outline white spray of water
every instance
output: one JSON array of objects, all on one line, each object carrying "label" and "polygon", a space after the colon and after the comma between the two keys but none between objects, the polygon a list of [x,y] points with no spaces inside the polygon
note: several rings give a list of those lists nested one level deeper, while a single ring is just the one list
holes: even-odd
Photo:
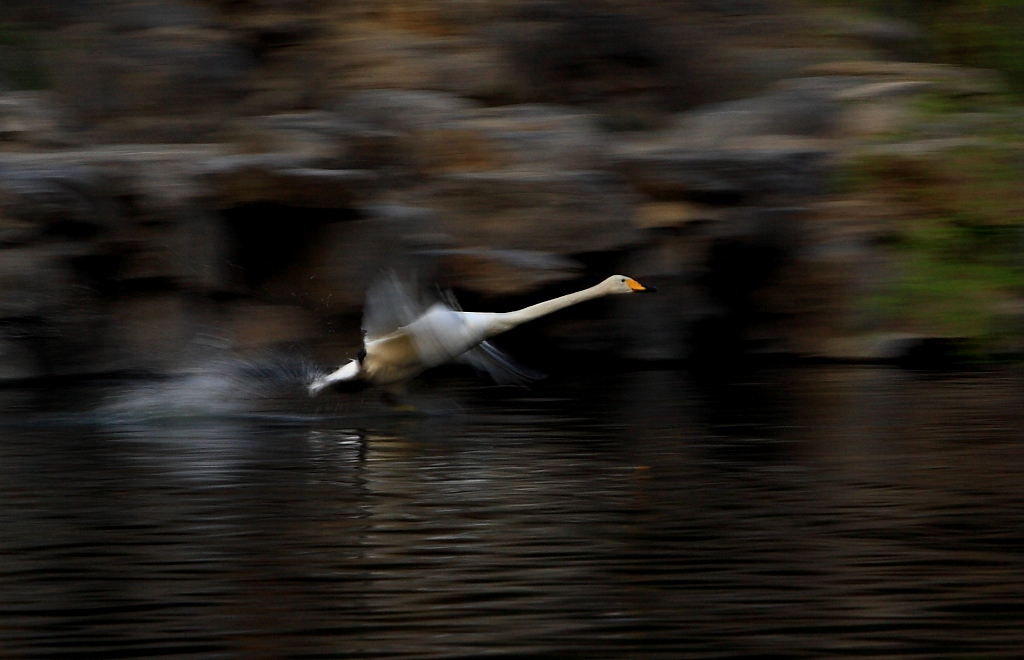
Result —
[{"label": "white spray of water", "polygon": [[272,356],[249,360],[222,356],[205,360],[168,378],[143,383],[133,382],[117,392],[97,411],[102,420],[112,423],[124,423],[167,420],[172,421],[229,418],[250,415],[269,408],[278,400],[305,397],[305,386],[323,371],[306,360]]}]

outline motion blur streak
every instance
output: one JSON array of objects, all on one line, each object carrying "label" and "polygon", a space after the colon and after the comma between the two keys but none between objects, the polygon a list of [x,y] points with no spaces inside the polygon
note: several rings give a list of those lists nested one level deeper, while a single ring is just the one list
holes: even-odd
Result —
[{"label": "motion blur streak", "polygon": [[296,391],[294,400],[269,399],[242,415],[237,406],[172,423],[107,421],[69,411],[61,423],[40,424],[25,390],[4,392],[7,424],[0,448],[0,652],[8,657],[188,655],[192,657],[519,657],[536,654],[606,658],[920,656],[941,651],[946,657],[1013,656],[1024,643],[1019,617],[1024,591],[1021,374],[1011,371],[981,376],[921,377],[885,368],[757,369],[727,383],[708,383],[677,371],[647,371],[563,381],[553,392],[495,394],[472,380],[447,379],[446,415],[397,418],[366,399],[357,416],[340,397],[335,410],[320,401],[302,422],[272,412],[312,404]]}]

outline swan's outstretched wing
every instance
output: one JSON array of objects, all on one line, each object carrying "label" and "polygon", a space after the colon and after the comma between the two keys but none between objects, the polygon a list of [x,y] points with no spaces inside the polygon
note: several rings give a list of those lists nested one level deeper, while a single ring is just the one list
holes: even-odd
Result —
[{"label": "swan's outstretched wing", "polygon": [[486,372],[496,383],[504,385],[525,385],[533,381],[544,379],[546,375],[517,363],[513,358],[490,343],[485,341],[460,356],[457,361],[471,366],[479,371]]},{"label": "swan's outstretched wing", "polygon": [[[504,385],[525,385],[530,382],[546,378],[545,374],[519,364],[509,355],[488,342],[484,341],[458,357],[455,361],[471,366],[478,371],[488,374],[496,383]],[[440,296],[445,304],[453,310],[462,311],[461,305],[451,290],[440,291]]]},{"label": "swan's outstretched wing", "polygon": [[[463,313],[460,305],[451,291],[443,290],[437,293],[442,302],[436,302],[424,296],[415,282],[403,278],[392,271],[374,281],[367,289],[362,326],[366,343],[392,334],[402,327],[413,340],[424,366],[428,367],[442,364],[452,359],[486,373],[497,383],[521,385],[547,377],[541,373],[518,364],[510,356],[486,341],[477,345],[472,338],[474,331]],[[460,354],[461,348],[468,344],[475,347]]]},{"label": "swan's outstretched wing", "polygon": [[401,327],[408,325],[424,314],[428,306],[422,299],[415,282],[403,279],[395,271],[390,271],[371,283],[367,289],[363,313],[362,326],[366,341],[371,341],[389,335]]}]

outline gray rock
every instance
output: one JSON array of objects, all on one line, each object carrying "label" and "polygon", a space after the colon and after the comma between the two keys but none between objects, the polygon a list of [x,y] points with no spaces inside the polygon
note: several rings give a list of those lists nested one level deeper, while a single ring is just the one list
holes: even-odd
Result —
[{"label": "gray rock", "polygon": [[434,128],[466,117],[469,112],[480,107],[477,103],[450,93],[423,90],[379,89],[359,91],[349,96],[335,108],[343,116],[370,126],[404,132]]},{"label": "gray rock", "polygon": [[306,111],[252,117],[237,122],[234,131],[244,146],[251,151],[289,153],[298,156],[315,158],[321,166],[385,169],[408,164],[408,148],[401,140],[403,134],[352,120],[339,113],[326,111]]},{"label": "gray rock", "polygon": [[[177,29],[173,30],[152,30],[115,36],[110,41],[111,63],[117,70],[116,75],[119,82],[129,86],[128,98],[134,97],[131,106],[164,112],[173,109],[195,111],[195,103],[204,103],[228,101],[241,90],[246,75],[253,71],[255,64],[252,57],[225,33],[195,29]],[[139,77],[138,72],[145,72],[145,80]]]},{"label": "gray rock", "polygon": [[46,146],[65,145],[71,140],[64,126],[64,121],[52,95],[46,92],[30,91],[18,91],[0,93],[0,141],[16,141],[33,145]]},{"label": "gray rock", "polygon": [[494,171],[440,176],[421,192],[421,205],[438,211],[437,230],[453,237],[460,247],[529,250],[564,255],[620,249],[639,242],[640,236],[630,220],[633,197],[617,178],[600,172],[573,171],[535,172]]},{"label": "gray rock", "polygon": [[[373,168],[383,173],[409,175],[463,168],[467,161],[479,162],[482,151],[475,136],[467,138],[466,130],[459,128],[459,122],[471,115],[480,108],[479,104],[449,93],[419,90],[384,89],[355,92],[337,107],[338,113],[348,122],[345,139],[349,159],[358,166]],[[492,154],[486,153],[484,159],[492,159]]]},{"label": "gray rock", "polygon": [[601,109],[612,114],[623,111],[643,116],[690,106],[703,95],[692,33],[683,32],[670,22],[658,22],[638,11],[613,12],[595,3],[545,3],[547,7],[536,5],[524,16],[532,20],[510,24],[499,37],[506,45],[508,56],[516,65],[517,79],[525,97]]},{"label": "gray rock", "polygon": [[708,106],[680,115],[665,137],[669,141],[700,147],[718,146],[740,137],[762,135],[827,136],[836,128],[840,110],[837,94],[858,84],[856,80],[834,77],[812,77],[787,81],[777,90],[755,97]]},{"label": "gray rock", "polygon": [[373,191],[378,178],[373,172],[362,170],[347,170],[325,169],[313,166],[316,160],[306,156],[291,154],[256,154],[243,156],[231,156],[212,159],[205,166],[202,175],[209,183],[214,204],[220,208],[263,202],[271,202],[309,208],[351,208],[367,199]]},{"label": "gray rock", "polygon": [[643,140],[623,141],[610,152],[611,167],[622,173],[641,190],[658,198],[720,198],[757,202],[767,197],[806,195],[820,193],[827,170],[829,146],[814,140],[831,135],[838,128],[842,94],[860,85],[856,79],[841,77],[811,77],[787,82],[775,91],[757,97],[715,105],[679,115],[671,128]]},{"label": "gray rock", "polygon": [[276,114],[253,118],[251,121],[266,128],[275,130],[288,131],[317,136],[323,139],[336,139],[350,134],[366,127],[338,113],[321,110],[308,111]]},{"label": "gray rock", "polygon": [[59,312],[73,294],[75,279],[68,264],[64,263],[50,249],[34,247],[0,249],[0,319],[21,319],[50,317]]},{"label": "gray rock", "polygon": [[775,3],[771,0],[695,0],[693,4],[698,8],[702,10],[733,16],[756,15],[768,13],[775,8]]},{"label": "gray rock", "polygon": [[838,93],[836,99],[843,101],[870,101],[915,95],[934,87],[934,81],[917,80],[900,80],[898,81],[887,81],[868,83],[846,89]]},{"label": "gray rock", "polygon": [[219,224],[200,204],[204,188],[196,173],[216,160],[209,150],[138,146],[93,149],[44,155],[8,154],[0,158],[0,195],[6,211],[0,220],[0,245],[23,246],[39,243],[67,258],[80,257],[110,261],[103,269],[103,278],[113,283],[160,278],[179,286],[206,291],[224,290],[226,283],[221,269],[224,245]]},{"label": "gray rock", "polygon": [[977,95],[1006,93],[1005,84],[996,72],[990,70],[920,62],[873,60],[852,60],[850,61],[829,61],[808,66],[804,71],[805,75],[847,77],[862,76],[880,79],[911,81],[929,81],[935,83],[940,89],[956,95]]},{"label": "gray rock", "polygon": [[321,114],[319,132],[334,131],[336,135],[343,135],[356,162],[403,168],[422,174],[431,174],[508,168],[527,169],[569,168],[574,169],[596,168],[601,165],[606,142],[592,114],[566,107],[536,104],[486,108],[452,95],[438,92],[399,90],[372,90],[353,94],[337,108],[346,121]]},{"label": "gray rock", "polygon": [[37,355],[30,342],[23,337],[11,337],[4,335],[0,335],[0,381],[5,383],[23,381],[42,377],[44,375]]},{"label": "gray rock", "polygon": [[458,122],[458,128],[478,133],[482,139],[493,145],[492,150],[502,153],[508,166],[526,169],[557,168],[566,169],[594,169],[604,164],[604,155],[607,145],[605,134],[601,131],[593,114],[568,107],[542,104],[525,104],[477,110],[469,117]]},{"label": "gray rock", "polygon": [[113,285],[130,290],[158,286],[204,293],[236,292],[228,277],[227,262],[229,244],[223,227],[216,216],[201,207],[181,208],[178,218],[157,223],[136,220],[103,242],[97,242],[94,249],[98,257],[110,259],[111,265],[103,274],[104,285]]},{"label": "gray rock", "polygon": [[830,152],[824,149],[810,146],[781,146],[777,148],[714,150],[679,148],[653,148],[624,150],[613,156],[613,167],[641,190],[657,198],[713,198],[735,201],[758,202],[767,198],[815,195],[823,192],[829,170]]},{"label": "gray rock", "polygon": [[82,162],[63,163],[56,159],[32,159],[13,155],[0,158],[0,194],[5,202],[7,212],[19,219],[37,224],[50,231],[69,232],[74,235],[97,231],[114,221],[112,209],[103,192],[106,179],[101,168]]},{"label": "gray rock", "polygon": [[966,148],[981,148],[990,147],[996,144],[993,140],[983,137],[951,137],[947,138],[935,138],[871,145],[860,150],[862,154],[912,158],[923,157],[942,152]]},{"label": "gray rock", "polygon": [[176,222],[182,213],[191,213],[203,190],[201,174],[218,156],[218,150],[207,147],[181,147],[161,145],[126,145],[81,151],[84,162],[100,168],[107,176],[106,190],[108,194],[128,200],[132,213],[147,222]]},{"label": "gray rock", "polygon": [[218,26],[217,17],[211,10],[201,4],[180,2],[173,0],[120,0],[109,5],[102,14],[105,21],[115,31],[137,31],[164,28],[182,28],[193,27],[212,28]]},{"label": "gray rock", "polygon": [[415,242],[409,238],[423,232],[423,224],[430,216],[405,207],[390,206],[369,208],[370,217],[342,222],[329,223],[319,228],[309,246],[305,258],[289,267],[287,271],[263,288],[274,299],[300,303],[327,318],[358,314],[362,307],[365,289],[381,272],[391,269],[404,273],[411,269],[423,272],[430,270],[428,258],[416,257],[410,247]]},{"label": "gray rock", "polygon": [[[114,33],[103,25],[82,24],[64,28],[53,36],[62,43],[62,48],[46,52],[46,71],[55,89],[75,111],[78,119],[89,126],[118,118],[123,123],[126,115],[178,116],[188,119],[191,126],[199,125],[236,102],[247,89],[256,67],[255,57],[226,31],[200,27],[165,27]],[[179,141],[195,140],[195,130],[190,134],[187,126],[181,126]],[[116,135],[117,123],[109,127]],[[154,124],[154,131],[167,128]]]}]

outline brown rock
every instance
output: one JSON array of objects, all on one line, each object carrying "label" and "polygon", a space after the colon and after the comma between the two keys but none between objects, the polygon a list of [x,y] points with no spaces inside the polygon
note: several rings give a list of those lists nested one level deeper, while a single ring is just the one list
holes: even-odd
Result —
[{"label": "brown rock", "polygon": [[813,195],[822,192],[827,173],[830,154],[823,146],[784,143],[760,148],[726,149],[662,148],[638,145],[622,148],[613,156],[614,168],[645,193],[659,199],[717,199],[754,202],[770,198]]},{"label": "brown rock", "polygon": [[179,126],[178,140],[195,141],[196,127],[228,110],[244,87],[255,66],[254,60],[226,29],[199,24],[175,24],[119,31],[101,23],[93,22],[65,27],[52,37],[63,46],[48,53],[47,68],[55,90],[74,108],[79,118],[111,137],[117,137],[124,114],[134,113],[176,116],[189,120]]},{"label": "brown rock", "polygon": [[301,307],[292,305],[273,305],[245,302],[233,304],[227,314],[228,324],[235,348],[244,351],[271,347],[277,344],[306,340],[314,334],[314,320],[311,314]]},{"label": "brown rock", "polygon": [[201,210],[185,208],[180,219],[173,222],[155,223],[134,223],[131,229],[125,229],[108,245],[101,244],[96,246],[97,253],[111,255],[116,261],[117,268],[107,274],[110,280],[133,287],[132,282],[160,280],[167,285],[202,292],[221,292],[233,290],[228,281],[227,265],[228,245],[224,229],[215,217]]},{"label": "brown rock", "polygon": [[248,153],[288,153],[312,158],[322,162],[343,162],[347,155],[347,139],[349,135],[359,131],[362,127],[336,113],[324,111],[305,111],[246,118],[238,121],[228,135]]},{"label": "brown rock", "polygon": [[325,96],[337,98],[351,90],[383,88],[429,89],[453,93],[465,97],[479,96],[513,79],[514,74],[497,44],[491,41],[467,35],[436,35],[410,30],[400,30],[371,21],[353,21],[341,28],[339,35],[331,40],[329,48],[340,56],[323,62],[325,89],[319,91]]},{"label": "brown rock", "polygon": [[679,228],[696,221],[705,220],[716,220],[721,218],[722,210],[713,207],[689,202],[676,201],[674,202],[650,202],[639,205],[635,216],[636,222],[641,228],[648,229]]},{"label": "brown rock", "polygon": [[204,174],[212,186],[215,205],[221,208],[263,202],[271,202],[300,207],[319,208],[351,208],[368,197],[377,181],[376,174],[363,170],[324,169],[307,165],[312,159],[286,154],[255,154],[244,156],[234,156],[215,159],[209,163]]},{"label": "brown rock", "polygon": [[485,108],[449,94],[422,90],[369,90],[353,94],[338,108],[341,115],[350,120],[378,130],[391,131],[396,135],[405,159],[403,166],[427,175],[509,168],[529,170],[556,168],[587,169],[602,165],[605,142],[592,115],[575,109],[548,105],[520,105],[495,108]]},{"label": "brown rock", "polygon": [[175,370],[181,357],[197,329],[196,318],[186,298],[175,292],[127,297],[117,301],[111,306],[110,315],[113,326],[110,333],[110,346],[118,357],[117,362],[123,368],[153,371],[159,373],[167,373]]},{"label": "brown rock", "polygon": [[420,131],[409,144],[413,162],[421,173],[431,175],[461,172],[479,172],[507,167],[512,161],[508,154],[492,142],[486,134],[479,132],[460,124],[442,128]]},{"label": "brown rock", "polygon": [[534,172],[495,171],[476,173],[453,174],[440,177],[422,192],[422,205],[438,212],[437,229],[452,237],[460,246],[469,247],[528,250],[565,255],[619,249],[639,241],[639,235],[631,222],[633,198],[614,177],[595,172]]},{"label": "brown rock", "polygon": [[576,279],[583,272],[583,264],[573,260],[545,253],[516,250],[453,249],[433,252],[438,261],[439,282],[444,286],[455,287],[490,297],[521,295],[535,291],[555,282]]},{"label": "brown rock", "polygon": [[484,143],[486,151],[510,167],[527,170],[548,169],[596,169],[604,165],[606,140],[593,114],[569,107],[538,104],[526,104],[476,110],[457,122],[459,129],[477,134]]},{"label": "brown rock", "polygon": [[267,284],[264,289],[268,295],[278,300],[294,301],[325,316],[356,314],[362,308],[364,293],[368,284],[384,270],[393,267],[402,270],[416,265],[406,247],[408,237],[419,232],[424,219],[422,215],[402,207],[382,207],[368,210],[372,217],[356,220],[326,224],[318,229],[305,256],[274,281]]}]

